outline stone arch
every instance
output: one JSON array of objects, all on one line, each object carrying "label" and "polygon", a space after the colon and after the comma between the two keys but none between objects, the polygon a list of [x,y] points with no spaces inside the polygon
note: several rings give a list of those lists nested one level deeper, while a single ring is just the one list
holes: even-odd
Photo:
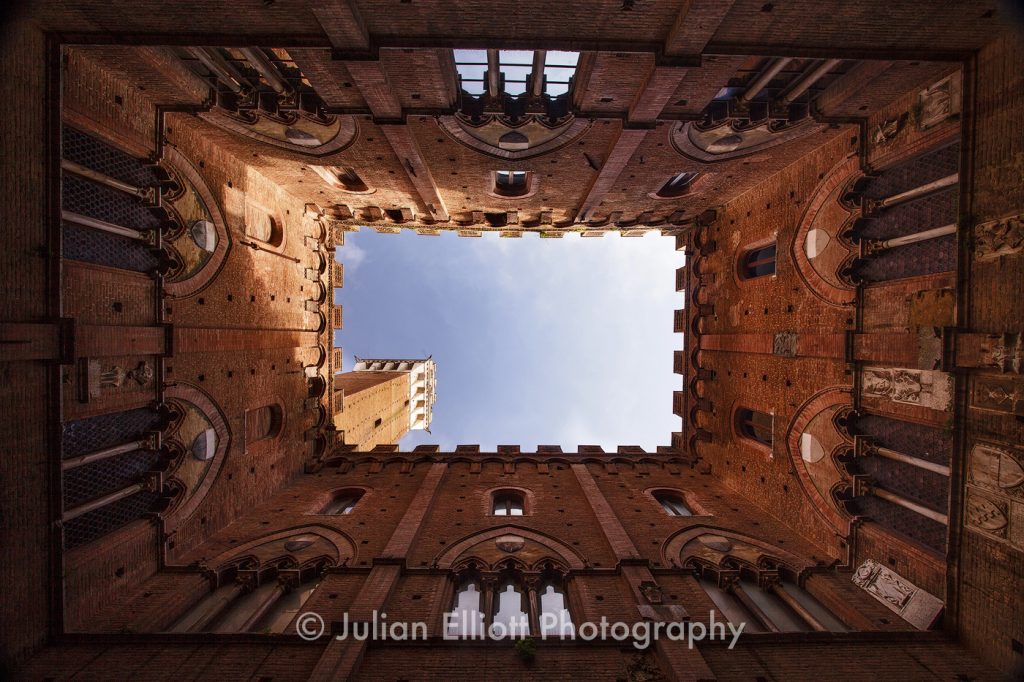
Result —
[{"label": "stone arch", "polygon": [[[305,157],[322,157],[340,152],[348,148],[358,138],[358,128],[354,116],[340,115],[332,115],[320,122],[307,115],[300,115],[290,122],[281,121],[270,115],[255,113],[250,114],[253,118],[247,121],[222,109],[216,108],[198,113],[198,117],[220,128]],[[316,140],[320,143],[315,145],[300,144],[292,140],[288,132],[300,127],[308,128],[322,134]]]},{"label": "stone arch", "polygon": [[[856,291],[837,274],[847,267],[857,252],[853,245],[842,235],[856,218],[856,211],[842,201],[843,194],[852,181],[861,175],[859,156],[852,155],[835,165],[814,190],[800,221],[791,249],[791,254],[798,276],[815,296],[829,305],[840,307],[854,305]],[[816,255],[812,257],[809,252],[811,240],[815,241]],[[817,244],[823,240],[827,240],[827,244]]]},{"label": "stone arch", "polygon": [[[200,478],[195,486],[191,487],[191,492],[180,480],[184,475],[180,465],[170,473],[170,481],[177,481],[183,496],[163,517],[165,532],[171,533],[193,514],[212,487],[226,458],[231,436],[227,420],[217,403],[206,393],[197,387],[182,382],[167,387],[165,395],[167,399],[180,401],[194,405],[208,422],[214,433],[217,441],[213,455],[209,458]],[[189,457],[188,453],[183,453],[182,457]]]},{"label": "stone arch", "polygon": [[669,128],[668,136],[673,149],[684,157],[705,163],[718,162],[750,155],[806,136],[825,129],[827,125],[818,123],[809,117],[795,124],[783,124],[765,123],[752,126],[740,125],[733,121],[706,128],[693,121],[680,122]]},{"label": "stone arch", "polygon": [[795,573],[799,573],[815,565],[815,562],[792,552],[737,531],[702,524],[685,528],[680,530],[666,539],[662,546],[662,554],[667,566],[681,566],[690,556],[683,556],[684,549],[695,547],[690,544],[704,536],[708,538],[723,538],[730,546],[715,547],[709,542],[706,546],[725,555],[732,551],[734,542],[755,548],[759,553],[758,560],[767,558],[780,561],[786,565]]},{"label": "stone arch", "polygon": [[[849,535],[851,518],[837,504],[830,492],[843,478],[831,455],[846,437],[835,428],[833,417],[836,411],[850,406],[852,402],[852,393],[849,387],[838,386],[824,389],[813,395],[798,408],[786,431],[786,449],[804,492],[811,502],[810,506],[840,535]],[[820,443],[820,457],[813,443],[809,444],[805,434],[824,442]],[[828,435],[831,428],[834,438]]]},{"label": "stone arch", "polygon": [[[186,278],[178,281],[165,281],[163,285],[164,292],[169,296],[179,298],[193,295],[209,284],[222,268],[231,245],[229,233],[222,211],[212,191],[193,164],[173,146],[164,145],[162,161],[189,186],[180,188],[180,194],[185,195],[190,188],[195,194],[215,232],[217,241],[213,251],[199,269]],[[187,232],[191,228],[185,224],[184,228]]]},{"label": "stone arch", "polygon": [[[307,524],[280,530],[260,537],[231,548],[211,557],[205,557],[201,560],[202,564],[214,570],[219,570],[247,557],[255,560],[257,566],[268,561],[273,561],[281,554],[290,553],[286,550],[272,546],[277,542],[286,541],[290,538],[301,536],[315,536],[323,540],[322,545],[326,546],[330,553],[327,558],[335,565],[342,565],[356,558],[356,545],[346,534],[336,529],[320,524]],[[313,552],[306,552],[309,556],[305,556],[301,550],[293,553],[297,559],[310,560],[315,552],[319,552],[322,547],[314,546]]]},{"label": "stone arch", "polygon": [[[593,121],[574,117],[553,127],[545,125],[532,116],[526,117],[516,128],[512,128],[499,117],[488,117],[481,125],[472,125],[460,117],[452,115],[438,116],[438,126],[450,137],[460,143],[480,153],[496,159],[508,161],[517,161],[552,152],[573,142],[591,129]],[[500,139],[511,131],[525,133],[530,141],[528,147],[521,149],[507,149],[499,146]]]},{"label": "stone arch", "polygon": [[572,570],[582,570],[586,565],[584,559],[568,545],[546,535],[524,527],[511,524],[485,530],[465,537],[451,545],[435,558],[434,563],[435,567],[443,569],[451,569],[472,548],[488,540],[499,538],[506,535],[518,536],[541,545]]}]

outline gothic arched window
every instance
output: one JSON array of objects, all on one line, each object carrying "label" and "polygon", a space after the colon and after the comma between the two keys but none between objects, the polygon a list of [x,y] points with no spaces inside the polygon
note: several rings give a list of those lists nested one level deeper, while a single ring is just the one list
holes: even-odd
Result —
[{"label": "gothic arched window", "polygon": [[501,583],[494,596],[494,611],[492,615],[492,624],[497,625],[496,634],[514,637],[522,637],[530,635],[530,622],[527,599],[526,595],[516,581],[510,579]]},{"label": "gothic arched window", "polygon": [[540,635],[545,636],[573,636],[575,631],[568,605],[567,596],[559,583],[549,580],[542,584],[539,595],[539,602],[540,612],[539,621]]},{"label": "gothic arched window", "polygon": [[482,596],[477,580],[467,579],[460,586],[456,593],[455,602],[446,625],[448,634],[453,636],[470,637],[477,637],[482,635],[484,631],[484,618]]},{"label": "gothic arched window", "polygon": [[796,632],[819,631],[843,632],[848,630],[845,624],[820,603],[815,597],[796,584],[774,575],[763,576],[760,580],[753,576],[715,575],[708,570],[700,580],[701,586],[727,619],[733,624],[744,623],[749,632]]},{"label": "gothic arched window", "polygon": [[260,583],[253,587],[256,577],[250,576],[252,582],[242,580],[225,584],[208,594],[190,609],[169,628],[169,632],[204,632],[227,633],[247,632],[278,633],[287,632],[292,621],[315,590],[321,579],[317,576],[312,576],[299,583],[298,575],[260,578]]}]

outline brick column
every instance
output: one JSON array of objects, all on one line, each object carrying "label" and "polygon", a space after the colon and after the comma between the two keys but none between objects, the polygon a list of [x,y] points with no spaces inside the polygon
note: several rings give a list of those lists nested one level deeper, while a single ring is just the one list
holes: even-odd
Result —
[{"label": "brick column", "polygon": [[[598,521],[605,536],[616,555],[622,575],[634,597],[639,617],[642,610],[646,615],[655,612],[640,588],[643,584],[657,585],[656,581],[646,561],[641,556],[621,522],[600,490],[585,464],[575,463],[571,467]],[[697,649],[688,649],[685,642],[673,642],[660,638],[655,645],[655,651],[662,668],[672,680],[680,682],[713,679],[714,675]],[[689,620],[682,607],[674,606],[670,610],[683,614],[683,618]]]},{"label": "brick column", "polygon": [[[373,611],[382,611],[397,583],[405,561],[405,556],[415,539],[429,511],[441,482],[447,470],[447,462],[434,462],[425,476],[418,491],[406,509],[380,556],[375,561],[371,571],[349,610],[350,621],[365,621],[370,619]],[[357,669],[365,652],[367,641],[331,639],[309,679],[318,682],[350,679]]]}]

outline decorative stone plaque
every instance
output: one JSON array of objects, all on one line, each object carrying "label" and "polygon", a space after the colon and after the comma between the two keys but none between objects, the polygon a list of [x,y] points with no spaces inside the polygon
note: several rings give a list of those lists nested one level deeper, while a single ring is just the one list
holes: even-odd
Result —
[{"label": "decorative stone plaque", "polygon": [[852,581],[870,594],[919,630],[928,630],[944,606],[941,600],[913,584],[896,573],[868,558],[855,572]]}]

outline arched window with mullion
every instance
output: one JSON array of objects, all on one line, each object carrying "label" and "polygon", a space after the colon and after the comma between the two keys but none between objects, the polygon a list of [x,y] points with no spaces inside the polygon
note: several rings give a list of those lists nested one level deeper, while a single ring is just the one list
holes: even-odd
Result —
[{"label": "arched window with mullion", "polygon": [[504,490],[493,493],[492,514],[496,516],[524,516],[524,497],[521,492],[513,490]]}]

